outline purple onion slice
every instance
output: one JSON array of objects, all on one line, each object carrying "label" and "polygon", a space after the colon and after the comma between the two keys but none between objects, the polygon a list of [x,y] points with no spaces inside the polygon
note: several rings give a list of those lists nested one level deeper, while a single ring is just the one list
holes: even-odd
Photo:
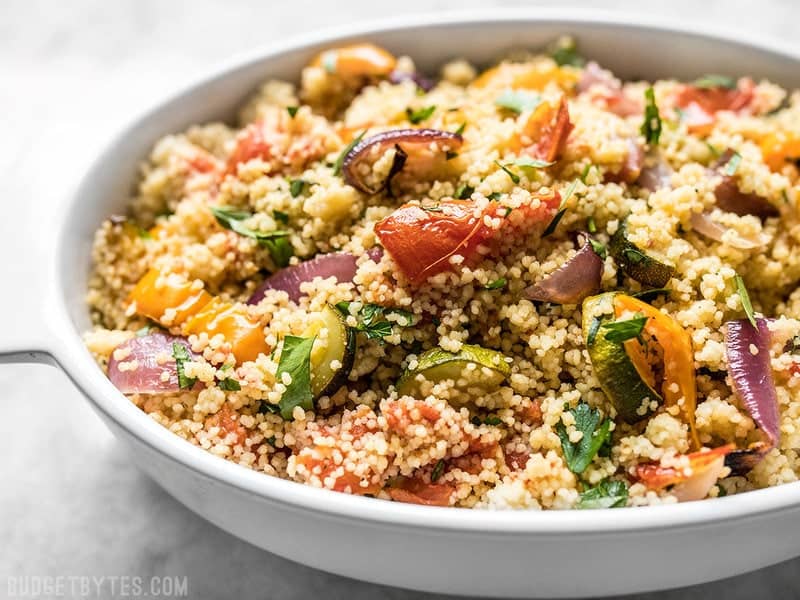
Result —
[{"label": "purple onion slice", "polygon": [[727,212],[731,212],[740,216],[751,215],[756,216],[762,220],[772,217],[779,217],[780,211],[765,198],[753,193],[746,194],[740,191],[737,180],[734,176],[724,175],[721,182],[717,186],[714,191],[717,207]]},{"label": "purple onion slice", "polygon": [[437,83],[433,80],[423,76],[417,72],[410,72],[412,73],[397,70],[393,70],[388,77],[389,81],[394,84],[398,84],[404,81],[412,81],[421,89],[426,92],[427,92],[434,88]]},{"label": "purple onion slice", "polygon": [[562,304],[577,304],[587,297],[599,292],[604,263],[593,248],[588,234],[582,234],[586,241],[576,255],[543,280],[525,289],[524,294],[527,299]]},{"label": "purple onion slice", "polygon": [[674,172],[668,163],[659,160],[653,166],[645,167],[642,169],[636,182],[639,186],[652,192],[656,191],[663,188],[669,188],[671,185],[671,176]]},{"label": "purple onion slice", "polygon": [[[708,238],[718,242],[723,242],[725,235],[730,229],[714,221],[709,213],[693,213],[691,219],[692,228],[699,233]],[[732,247],[743,250],[751,250],[760,247],[762,247],[768,243],[768,239],[762,236],[756,239],[750,239],[742,237],[738,235],[732,236],[726,242]]]},{"label": "purple onion slice", "polygon": [[297,302],[304,294],[300,289],[301,284],[312,280],[317,277],[324,278],[334,277],[340,282],[351,282],[357,271],[356,257],[349,253],[342,252],[323,254],[295,265],[286,267],[276,272],[262,283],[248,299],[247,304],[258,304],[263,298],[268,290],[284,290],[292,301]]},{"label": "purple onion slice", "polygon": [[367,179],[371,173],[373,164],[388,150],[398,145],[408,156],[404,164],[404,170],[418,177],[431,172],[446,162],[448,152],[457,150],[463,143],[462,136],[453,132],[431,129],[397,129],[379,133],[362,140],[348,152],[343,161],[342,170],[345,182],[364,193],[375,194],[383,190],[386,185],[386,181],[378,183],[368,183]]},{"label": "purple onion slice", "polygon": [[187,341],[183,338],[160,332],[154,332],[128,340],[119,346],[112,352],[108,366],[108,376],[111,381],[121,392],[126,394],[141,393],[145,394],[173,392],[180,390],[176,364],[173,354],[173,344],[178,343],[184,346],[193,358],[199,358],[192,351]]},{"label": "purple onion slice", "polygon": [[780,432],[777,395],[772,373],[770,357],[770,333],[767,319],[756,318],[756,328],[746,319],[730,321],[726,324],[725,343],[729,372],[733,381],[735,391],[755,422],[767,435],[773,446],[778,444]]}]

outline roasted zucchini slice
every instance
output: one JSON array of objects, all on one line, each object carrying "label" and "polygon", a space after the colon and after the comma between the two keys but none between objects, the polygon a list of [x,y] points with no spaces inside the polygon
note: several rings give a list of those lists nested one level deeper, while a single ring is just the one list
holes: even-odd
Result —
[{"label": "roasted zucchini slice", "polygon": [[663,288],[675,273],[675,268],[665,262],[660,261],[648,255],[637,246],[627,239],[627,221],[623,221],[615,233],[611,238],[608,247],[609,252],[622,271],[633,279],[647,286],[658,288]]},{"label": "roasted zucchini slice", "polygon": [[356,334],[354,330],[347,326],[341,313],[330,305],[326,305],[324,309],[314,317],[302,337],[317,337],[310,355],[311,378],[310,383],[314,398],[331,395],[346,383],[354,362],[356,347]]}]

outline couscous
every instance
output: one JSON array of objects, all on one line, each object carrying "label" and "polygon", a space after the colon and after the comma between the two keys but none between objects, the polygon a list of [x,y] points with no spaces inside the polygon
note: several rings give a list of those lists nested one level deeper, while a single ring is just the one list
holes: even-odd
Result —
[{"label": "couscous", "polygon": [[413,61],[367,43],[329,49],[301,71],[298,84],[268,80],[243,107],[235,124],[202,124],[159,140],[145,164],[127,215],[112,215],[96,233],[88,301],[94,324],[84,341],[115,385],[139,408],[170,431],[219,457],[272,476],[341,492],[429,505],[501,509],[612,508],[704,499],[795,481],[800,473],[800,97],[766,81],[709,74],[694,81],[621,81],[598,64],[581,59],[572,40],[564,37],[542,52],[514,52],[483,72],[462,59],[445,64],[437,81],[417,73]]}]

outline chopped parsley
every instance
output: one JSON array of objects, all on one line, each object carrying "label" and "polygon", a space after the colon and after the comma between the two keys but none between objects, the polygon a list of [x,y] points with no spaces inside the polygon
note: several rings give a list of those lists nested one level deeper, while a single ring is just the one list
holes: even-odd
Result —
[{"label": "chopped parsley", "polygon": [[590,163],[585,166],[580,176],[580,179],[582,183],[586,184],[586,180],[591,170],[594,166],[594,165]]},{"label": "chopped parsley", "polygon": [[489,415],[482,420],[479,416],[473,416],[469,421],[476,427],[484,424],[491,426],[496,426],[502,424],[502,419],[494,415]]},{"label": "chopped parsley", "polygon": [[640,129],[641,133],[645,138],[646,142],[651,145],[657,145],[662,131],[662,123],[658,107],[655,100],[654,89],[650,87],[645,90],[645,102],[644,121]]},{"label": "chopped parsley", "polygon": [[286,109],[291,118],[294,118],[300,108],[297,106],[287,106]]},{"label": "chopped parsley", "polygon": [[514,161],[513,165],[523,168],[544,168],[549,167],[555,164],[555,161],[545,161],[524,157],[518,159]]},{"label": "chopped parsley", "polygon": [[503,288],[507,285],[507,280],[504,276],[497,279],[486,284],[484,287],[487,290],[495,290]]},{"label": "chopped parsley", "polygon": [[341,174],[343,164],[346,157],[349,153],[363,138],[368,130],[365,129],[347,145],[344,149],[340,154],[334,164],[333,169],[333,175],[337,176]]},{"label": "chopped parsley", "polygon": [[753,327],[757,327],[757,323],[755,317],[755,313],[747,290],[743,279],[740,275],[736,274],[735,279],[738,294],[740,298],[743,308],[748,319]]},{"label": "chopped parsley", "polygon": [[540,95],[520,90],[511,90],[509,89],[500,94],[495,100],[495,106],[508,110],[517,114],[530,110],[536,107],[541,103]]},{"label": "chopped parsley", "polygon": [[228,391],[237,391],[241,390],[240,383],[235,379],[229,377],[218,382],[218,387],[223,390]]},{"label": "chopped parsley", "polygon": [[738,86],[735,78],[728,76],[716,74],[709,74],[696,79],[693,83],[694,87],[704,89],[723,88],[733,90]]},{"label": "chopped parsley", "polygon": [[433,469],[431,473],[431,482],[437,481],[442,475],[444,471],[445,465],[445,461],[441,458],[436,464]]},{"label": "chopped parsley", "polygon": [[621,343],[633,339],[638,338],[641,334],[649,318],[643,315],[624,320],[619,320],[603,324],[602,327],[605,331],[604,338],[612,342]]},{"label": "chopped parsley", "polygon": [[455,198],[460,199],[469,199],[475,191],[475,187],[464,184],[458,186],[455,192]]},{"label": "chopped parsley", "polygon": [[[362,306],[356,315],[357,324],[355,327],[356,331],[363,332],[368,339],[376,339],[382,341],[386,337],[392,335],[394,323],[402,327],[414,325],[414,314],[401,309],[384,307],[376,304],[367,303]],[[346,317],[351,315],[350,310],[350,302],[343,301],[336,304],[336,308]],[[400,316],[400,320],[388,321],[386,315]]]},{"label": "chopped parsley", "polygon": [[273,261],[277,267],[282,268],[288,265],[292,256],[294,256],[294,249],[287,237],[282,237],[278,238],[262,240],[259,242],[268,250]]},{"label": "chopped parsley", "polygon": [[585,59],[578,54],[575,41],[572,37],[564,36],[558,39],[547,47],[547,54],[560,66],[566,66],[582,67],[585,63]]},{"label": "chopped parsley", "polygon": [[544,231],[541,237],[546,237],[554,233],[560,221],[563,217],[567,209],[566,203],[573,194],[579,180],[574,180],[567,189],[567,190],[561,202],[558,210],[552,220]]},{"label": "chopped parsley", "polygon": [[279,402],[280,415],[286,420],[291,420],[293,416],[293,409],[298,406],[310,411],[313,407],[313,395],[311,390],[310,373],[310,357],[315,338],[309,338],[287,335],[284,339],[279,363],[276,373],[276,380],[281,383],[283,373],[288,373],[291,378],[291,382],[286,388]]},{"label": "chopped parsley", "polygon": [[457,135],[462,135],[464,132],[467,125],[467,123],[466,122],[462,122],[460,126],[456,129],[454,133]]},{"label": "chopped parsley", "polygon": [[729,176],[733,176],[737,171],[742,159],[741,155],[734,150],[730,158],[727,162],[724,170],[725,174]]},{"label": "chopped parsley", "polygon": [[628,497],[628,488],[626,482],[618,480],[605,479],[596,486],[581,493],[576,508],[583,509],[616,508],[623,507],[626,505]]},{"label": "chopped parsley", "polygon": [[432,105],[427,107],[414,110],[410,108],[406,108],[406,114],[409,121],[413,124],[417,124],[430,118],[436,109],[436,105]]},{"label": "chopped parsley", "polygon": [[597,228],[595,219],[592,215],[587,218],[587,228],[588,232],[593,234],[597,232]]},{"label": "chopped parsley", "polygon": [[294,198],[298,197],[304,190],[307,184],[307,182],[301,179],[290,180],[290,186],[289,188],[291,196]]},{"label": "chopped parsley", "polygon": [[520,176],[515,173],[508,168],[508,166],[501,164],[498,160],[494,160],[495,164],[503,170],[509,177],[514,184],[520,184]]},{"label": "chopped parsley", "polygon": [[604,260],[607,256],[607,250],[606,245],[592,238],[589,238],[589,242],[593,250],[600,258]]},{"label": "chopped parsley", "polygon": [[[489,193],[488,199],[496,201],[503,197],[503,193],[499,192],[494,192],[490,194]],[[510,214],[510,210],[509,208],[509,212]]]},{"label": "chopped parsley", "polygon": [[800,335],[795,336],[787,342],[784,348],[784,353],[800,354]]},{"label": "chopped parsley", "polygon": [[285,212],[277,210],[273,210],[273,218],[278,221],[284,224],[287,224],[289,220],[289,214]]},{"label": "chopped parsley", "polygon": [[607,419],[602,419],[599,411],[585,403],[581,403],[568,411],[572,413],[575,422],[574,427],[583,434],[580,440],[576,442],[572,442],[566,427],[561,421],[556,425],[557,433],[560,439],[564,458],[568,467],[573,473],[580,474],[586,469],[600,449],[610,438],[610,429],[611,421]]},{"label": "chopped parsley", "polygon": [[172,347],[172,355],[175,360],[179,386],[180,389],[188,389],[193,387],[197,383],[197,378],[187,377],[185,374],[185,363],[191,361],[192,357],[187,348],[182,344],[178,342],[173,342]]},{"label": "chopped parsley", "polygon": [[223,227],[233,231],[243,236],[258,240],[260,242],[288,236],[289,232],[282,230],[277,230],[269,232],[259,232],[244,225],[244,221],[251,218],[253,214],[247,211],[225,206],[211,206],[210,209],[219,224]]}]

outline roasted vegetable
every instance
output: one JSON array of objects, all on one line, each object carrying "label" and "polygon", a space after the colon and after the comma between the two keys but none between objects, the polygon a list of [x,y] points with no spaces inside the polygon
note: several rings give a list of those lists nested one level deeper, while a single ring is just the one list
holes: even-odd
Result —
[{"label": "roasted vegetable", "polygon": [[649,488],[659,490],[672,486],[669,491],[680,502],[699,500],[704,499],[717,481],[725,465],[725,457],[735,449],[733,443],[710,450],[703,450],[680,457],[676,457],[677,462],[682,463],[675,466],[663,466],[657,463],[640,464],[636,469],[637,478]]},{"label": "roasted vegetable", "polygon": [[[311,323],[301,336],[305,338],[316,338],[310,357],[311,373],[310,385],[314,398],[331,395],[346,383],[354,362],[356,346],[356,332],[347,326],[341,313],[327,304],[320,313],[313,318]],[[321,336],[322,329],[326,330],[326,336]]]},{"label": "roasted vegetable", "polygon": [[637,246],[628,240],[627,233],[627,221],[622,221],[609,243],[608,250],[623,272],[635,280],[645,285],[658,288],[664,287],[675,274],[675,267],[664,262],[657,260],[647,254]]},{"label": "roasted vegetable", "polygon": [[458,390],[477,389],[488,391],[495,389],[510,376],[511,368],[502,353],[474,345],[463,344],[459,352],[455,353],[436,348],[427,351],[418,358],[414,367],[406,370],[398,382],[397,387],[398,394],[416,396],[420,391],[420,384],[425,380],[434,383],[448,379],[454,381]]},{"label": "roasted vegetable", "polygon": [[[611,292],[585,299],[583,306],[583,329],[592,365],[604,391],[621,416],[628,422],[641,421],[652,409],[651,404],[663,402],[666,406],[680,405],[685,423],[689,425],[692,441],[695,447],[699,447],[695,429],[696,386],[693,353],[690,336],[675,320],[645,302],[618,292]],[[636,337],[616,342],[603,332],[603,325],[627,315],[641,315],[647,318],[641,330],[650,338],[649,343],[657,343],[663,355],[663,365],[653,365],[641,341]],[[663,381],[658,382],[653,367],[663,369]]]},{"label": "roasted vegetable", "polygon": [[603,269],[603,261],[593,248],[592,241],[588,234],[583,234],[585,241],[578,253],[543,280],[525,289],[524,294],[527,299],[564,304],[576,304],[582,301],[586,297],[599,291]]},{"label": "roasted vegetable", "polygon": [[388,77],[396,65],[396,58],[383,48],[370,43],[358,43],[324,51],[317,56],[312,62],[312,66],[322,67],[329,73],[346,78],[373,77]]}]

